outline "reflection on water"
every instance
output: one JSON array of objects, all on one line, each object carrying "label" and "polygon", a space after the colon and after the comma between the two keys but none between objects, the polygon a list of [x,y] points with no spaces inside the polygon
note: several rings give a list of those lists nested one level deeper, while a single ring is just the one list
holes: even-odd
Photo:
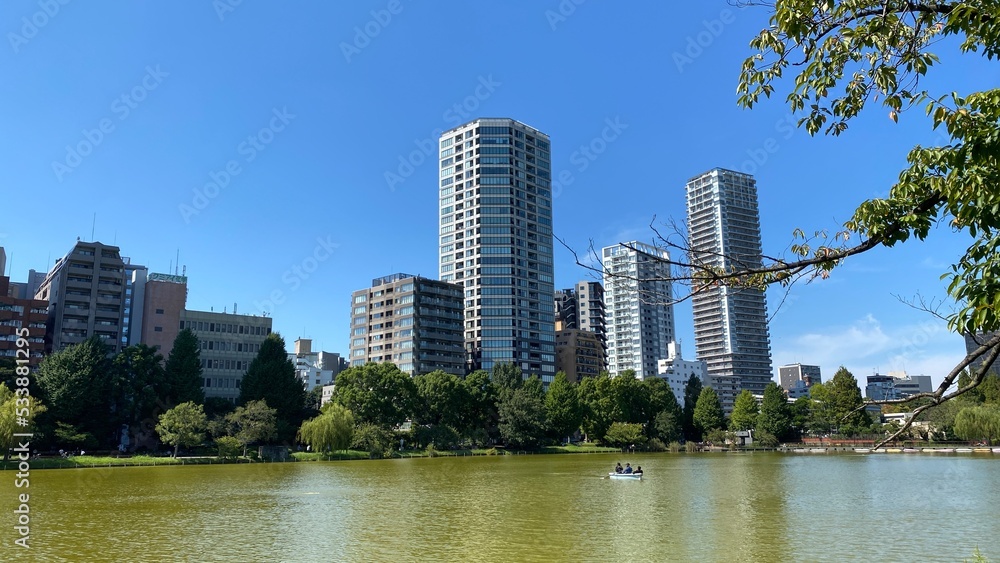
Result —
[{"label": "reflection on water", "polygon": [[[642,454],[629,457],[597,454],[420,459],[341,462],[32,471],[31,487],[31,559],[8,541],[0,549],[0,560],[81,561],[427,561],[699,561],[964,560],[977,545],[988,558],[1000,559],[996,538],[1000,529],[1000,457],[737,454]],[[616,461],[642,465],[647,470],[643,482],[602,479]],[[4,514],[12,515],[16,492],[9,484],[0,502]]]}]

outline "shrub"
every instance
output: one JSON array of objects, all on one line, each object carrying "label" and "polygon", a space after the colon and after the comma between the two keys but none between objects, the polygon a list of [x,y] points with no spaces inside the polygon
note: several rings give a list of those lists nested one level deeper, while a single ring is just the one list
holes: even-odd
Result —
[{"label": "shrub", "polygon": [[758,431],[754,437],[754,445],[765,448],[776,448],[779,444],[777,437],[770,433],[763,431]]},{"label": "shrub", "polygon": [[681,448],[681,447],[680,443],[676,441],[672,441],[669,445],[669,451],[672,453],[676,453],[680,452]]},{"label": "shrub", "polygon": [[225,459],[235,459],[239,456],[243,448],[242,444],[237,438],[230,436],[223,436],[216,439],[215,443],[218,449],[218,457]]},{"label": "shrub", "polygon": [[652,451],[662,452],[667,450],[667,446],[658,438],[651,438],[647,444],[648,449]]},{"label": "shrub", "polygon": [[693,453],[697,451],[697,445],[695,442],[691,441],[687,441],[685,444],[685,451],[688,453]]}]

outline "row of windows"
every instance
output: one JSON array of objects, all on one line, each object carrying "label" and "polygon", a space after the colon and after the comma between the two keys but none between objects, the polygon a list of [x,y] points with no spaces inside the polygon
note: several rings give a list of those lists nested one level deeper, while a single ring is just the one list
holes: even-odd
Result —
[{"label": "row of windows", "polygon": [[252,335],[265,336],[271,333],[271,327],[239,325],[198,321],[181,321],[180,322],[180,330],[187,328],[193,331],[201,331]]},{"label": "row of windows", "polygon": [[257,353],[260,349],[260,344],[252,343],[233,342],[221,341],[204,341],[200,341],[202,350],[211,350],[229,352],[238,352]]}]

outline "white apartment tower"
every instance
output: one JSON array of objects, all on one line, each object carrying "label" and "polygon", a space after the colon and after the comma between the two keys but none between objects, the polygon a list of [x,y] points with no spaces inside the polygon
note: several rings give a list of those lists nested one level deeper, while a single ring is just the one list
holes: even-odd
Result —
[{"label": "white apartment tower", "polygon": [[[721,389],[746,389],[760,396],[772,378],[766,299],[762,290],[711,285],[693,288],[692,301],[697,358],[706,362],[708,376],[712,385]],[[762,266],[762,257],[760,224],[755,179],[750,175],[720,168],[715,168],[689,180],[686,187],[689,245],[693,264],[724,271],[733,271]],[[731,411],[732,399],[719,393],[727,412]]]},{"label": "white apartment tower", "polygon": [[602,248],[604,279],[608,371],[613,377],[630,368],[641,379],[658,376],[657,360],[668,357],[668,343],[675,341],[675,332],[672,308],[672,288],[670,278],[669,253],[664,250],[638,241]]},{"label": "white apartment tower", "polygon": [[490,369],[497,363],[512,362],[521,368],[525,376],[538,375],[546,384],[554,379],[555,361],[552,209],[550,141],[548,135],[515,120],[506,118],[481,118],[447,131],[440,137],[439,188],[439,279],[464,286],[464,328],[468,370]]}]

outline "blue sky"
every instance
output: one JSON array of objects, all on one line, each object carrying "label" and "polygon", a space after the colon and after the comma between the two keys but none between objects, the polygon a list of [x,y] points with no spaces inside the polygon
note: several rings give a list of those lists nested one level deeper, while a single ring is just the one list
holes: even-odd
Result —
[{"label": "blue sky", "polygon": [[[749,112],[736,107],[736,84],[749,39],[768,22],[765,9],[740,10],[719,1],[602,3],[591,0],[426,3],[407,1],[305,2],[95,3],[17,0],[0,4],[5,45],[0,48],[0,185],[4,210],[0,233],[14,281],[24,280],[28,269],[45,270],[80,238],[95,239],[120,246],[124,255],[156,272],[168,272],[178,252],[189,277],[188,308],[269,313],[288,344],[304,335],[322,349],[347,353],[349,293],[390,272],[437,276],[437,178],[434,163],[420,162],[440,131],[479,116],[513,117],[552,136],[553,178],[567,178],[554,201],[554,233],[579,250],[630,240],[651,240],[650,221],[684,220],[684,181],[716,165],[751,172],[757,177],[765,252],[779,255],[795,228],[837,230],[861,200],[886,194],[913,144],[938,141],[920,110],[907,113],[894,125],[882,108],[873,107],[839,138],[811,137],[796,128],[780,95]],[[945,298],[941,274],[963,247],[963,237],[938,227],[928,241],[870,253],[846,265],[828,280],[795,287],[771,322],[773,363],[819,363],[827,379],[841,363],[862,379],[876,369],[931,375],[936,382],[963,354],[963,342],[934,318],[900,303],[895,297]],[[951,50],[927,84],[961,92],[996,84],[998,70],[976,56],[960,57]],[[556,286],[566,287],[590,275],[557,246]],[[684,302],[675,314],[686,357],[695,356],[690,307]],[[616,123],[616,138],[588,158],[581,150],[603,134],[609,123]],[[773,314],[781,295],[773,291],[768,297]]]}]

